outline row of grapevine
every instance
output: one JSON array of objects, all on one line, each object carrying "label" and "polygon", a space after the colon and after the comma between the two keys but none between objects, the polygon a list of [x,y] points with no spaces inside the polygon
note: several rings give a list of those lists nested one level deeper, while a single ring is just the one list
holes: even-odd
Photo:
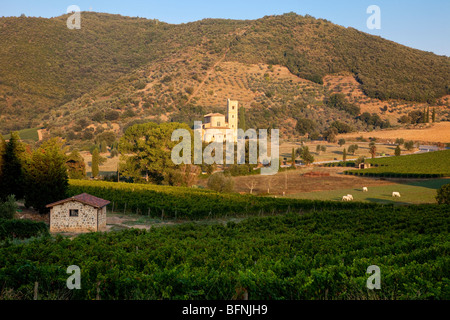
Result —
[{"label": "row of grapevine", "polygon": [[[39,282],[39,298],[46,299],[163,299],[229,300],[241,289],[245,289],[251,299],[450,299],[450,237],[450,206],[425,205],[419,206],[339,210],[249,218],[239,223],[213,224],[187,223],[172,227],[155,228],[150,231],[133,229],[119,232],[86,234],[75,238],[47,237],[23,243],[0,243],[0,280],[2,291],[21,299],[33,299],[34,282]],[[370,291],[366,288],[367,268],[375,264],[381,269],[381,290]],[[81,271],[81,290],[67,290],[67,266],[78,265]]]},{"label": "row of grapevine", "polygon": [[239,215],[249,215],[269,213],[277,213],[289,211],[309,211],[313,210],[370,208],[378,206],[377,204],[353,202],[352,203],[344,202],[306,200],[266,197],[261,197],[231,193],[220,193],[194,188],[182,188],[166,186],[161,186],[93,181],[70,180],[69,196],[86,193],[111,201],[109,209],[117,211],[126,210],[157,217],[163,214],[167,217],[173,217],[193,219],[200,219],[208,217],[217,217]]},{"label": "row of grapevine", "polygon": [[447,175],[441,174],[437,174],[415,173],[411,173],[389,172],[374,172],[363,170],[361,171],[357,170],[354,170],[350,171],[345,171],[344,174],[347,175],[351,175],[367,177],[373,177],[396,178],[421,178],[425,179],[438,178],[444,177]]},{"label": "row of grapevine", "polygon": [[35,237],[48,234],[48,229],[47,225],[43,222],[36,222],[28,220],[8,219],[0,219],[0,240],[19,238],[17,239],[23,239],[31,237]]},{"label": "row of grapevine", "polygon": [[323,166],[328,167],[354,167],[356,166],[354,161],[341,161],[339,162],[335,162],[327,163],[323,164]]}]

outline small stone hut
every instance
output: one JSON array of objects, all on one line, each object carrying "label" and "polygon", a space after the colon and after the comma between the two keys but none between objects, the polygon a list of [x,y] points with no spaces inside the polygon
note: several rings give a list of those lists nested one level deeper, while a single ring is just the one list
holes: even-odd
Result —
[{"label": "small stone hut", "polygon": [[89,232],[106,231],[106,206],[111,202],[85,193],[49,204],[45,207],[50,208],[50,232]]},{"label": "small stone hut", "polygon": [[369,163],[362,163],[360,164],[359,165],[359,169],[367,169],[371,168],[371,164]]}]

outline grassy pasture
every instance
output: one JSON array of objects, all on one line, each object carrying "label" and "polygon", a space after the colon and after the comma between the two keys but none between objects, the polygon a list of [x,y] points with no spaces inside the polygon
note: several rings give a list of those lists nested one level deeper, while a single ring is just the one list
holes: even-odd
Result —
[{"label": "grassy pasture", "polygon": [[[373,186],[369,187],[369,192],[363,192],[361,188],[354,188],[313,192],[292,194],[287,196],[291,198],[317,200],[330,200],[341,201],[343,195],[352,194],[355,201],[380,203],[381,204],[396,204],[400,205],[405,204],[412,204],[435,203],[435,199],[438,188],[445,184],[450,183],[450,179],[432,179],[430,180],[426,180],[388,185]],[[392,198],[392,192],[400,192],[402,198]]]}]

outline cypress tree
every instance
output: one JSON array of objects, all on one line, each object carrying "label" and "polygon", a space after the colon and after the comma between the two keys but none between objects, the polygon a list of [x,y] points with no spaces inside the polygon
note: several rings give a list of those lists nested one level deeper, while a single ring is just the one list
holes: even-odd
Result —
[{"label": "cypress tree", "polygon": [[426,123],[429,123],[430,121],[430,111],[428,106],[426,116]]},{"label": "cypress tree", "polygon": [[106,153],[107,151],[107,145],[105,141],[103,141],[105,140],[101,141],[100,146],[100,152],[102,153]]},{"label": "cypress tree", "polygon": [[292,157],[291,155],[292,159],[292,167],[295,168],[296,168],[295,159],[295,151],[293,147],[292,149]]},{"label": "cypress tree", "polygon": [[6,148],[6,143],[2,135],[0,133],[0,182],[2,178],[2,177],[3,159]]},{"label": "cypress tree", "polygon": [[436,120],[436,113],[435,108],[433,108],[432,113],[432,122],[434,123]]},{"label": "cypress tree", "polygon": [[23,158],[22,160],[25,150],[24,146],[21,144],[19,134],[15,132],[11,134],[9,142],[4,145],[4,149],[1,163],[2,163],[0,182],[0,199],[5,200],[10,195],[15,195],[16,199],[22,199],[24,194]]},{"label": "cypress tree", "polygon": [[401,154],[401,149],[399,145],[398,144],[395,150],[395,156],[400,156]]},{"label": "cypress tree", "polygon": [[98,148],[95,148],[92,154],[92,177],[95,178],[99,175],[99,152]]},{"label": "cypress tree", "polygon": [[345,147],[343,150],[343,160],[345,163],[347,156],[347,152]]}]

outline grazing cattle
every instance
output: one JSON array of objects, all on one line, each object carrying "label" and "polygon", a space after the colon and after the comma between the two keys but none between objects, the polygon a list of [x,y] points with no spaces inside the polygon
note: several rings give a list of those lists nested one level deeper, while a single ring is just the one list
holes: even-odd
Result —
[{"label": "grazing cattle", "polygon": [[343,196],[342,199],[342,201],[351,201],[349,197],[347,196]]},{"label": "grazing cattle", "polygon": [[350,194],[347,195],[347,196],[350,200],[354,200],[352,195]]},{"label": "grazing cattle", "polygon": [[398,192],[393,192],[392,195],[392,197],[401,197],[400,193]]},{"label": "grazing cattle", "polygon": [[363,187],[363,192],[368,192],[368,188],[367,187]]}]

